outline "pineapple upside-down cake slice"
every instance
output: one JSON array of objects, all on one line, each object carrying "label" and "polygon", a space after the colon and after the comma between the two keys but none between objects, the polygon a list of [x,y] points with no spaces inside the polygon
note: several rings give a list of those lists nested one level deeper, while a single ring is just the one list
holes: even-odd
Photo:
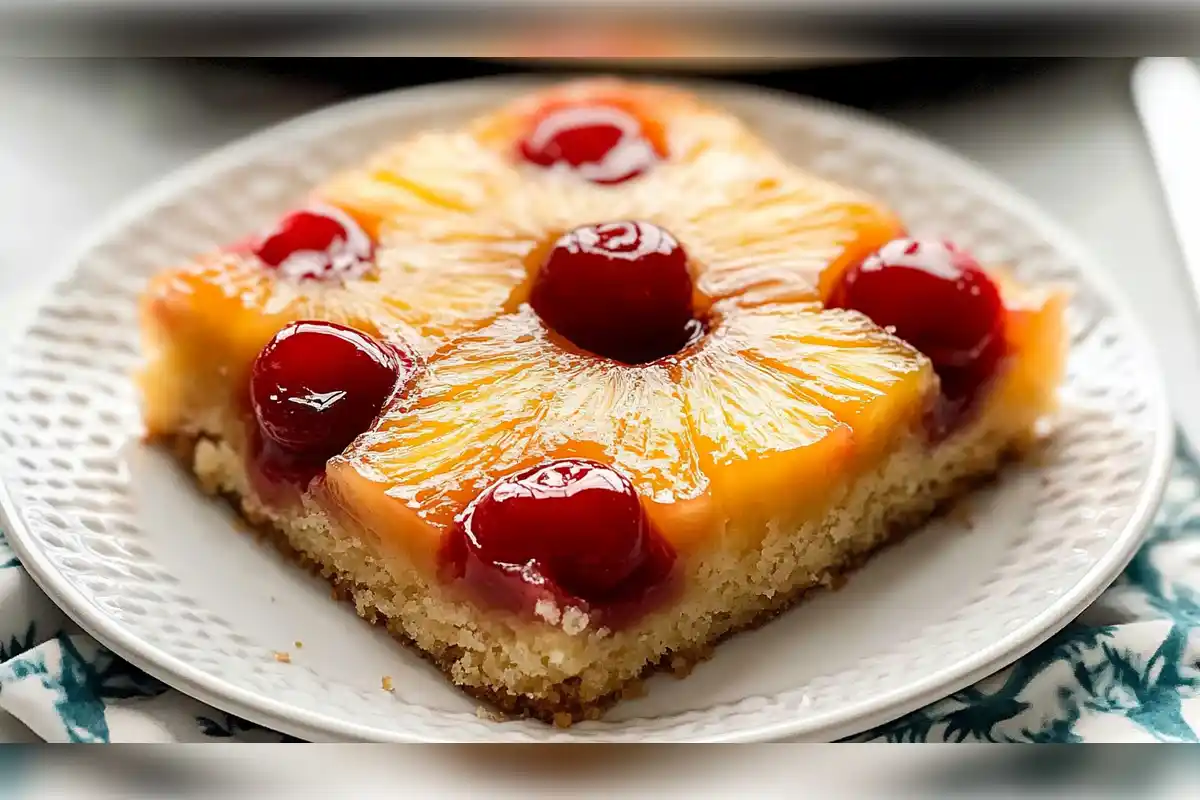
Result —
[{"label": "pineapple upside-down cake slice", "polygon": [[740,121],[675,89],[586,80],[533,93],[452,131],[424,133],[389,147],[315,189],[311,203],[283,218],[269,234],[158,275],[142,299],[148,361],[141,377],[148,435],[182,445],[204,486],[229,497],[342,588],[363,616],[381,623],[437,663],[456,684],[505,708],[560,723],[594,716],[654,666],[696,657],[728,633],[760,623],[814,587],[829,585],[879,547],[918,526],[940,505],[1030,443],[1036,421],[1051,411],[1063,361],[1062,295],[1021,285],[949,243],[908,238],[899,220],[876,201],[786,165]]}]

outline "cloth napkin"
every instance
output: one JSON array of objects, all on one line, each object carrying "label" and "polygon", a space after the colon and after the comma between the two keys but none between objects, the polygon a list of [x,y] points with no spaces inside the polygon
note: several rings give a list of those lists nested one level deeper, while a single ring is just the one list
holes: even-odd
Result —
[{"label": "cloth napkin", "polygon": [[[861,741],[932,742],[1196,742],[1200,733],[1200,465],[1182,443],[1177,453],[1165,499],[1147,541],[1121,577],[1067,629],[1012,666],[971,687],[857,738]],[[175,691],[124,662],[74,627],[32,582],[6,542],[0,539],[0,741],[18,730],[50,742],[276,742],[296,740],[209,707]]]}]

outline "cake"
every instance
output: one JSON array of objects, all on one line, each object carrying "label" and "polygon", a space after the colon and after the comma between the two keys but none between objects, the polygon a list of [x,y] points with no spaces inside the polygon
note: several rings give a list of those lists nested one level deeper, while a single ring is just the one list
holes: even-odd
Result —
[{"label": "cake", "polygon": [[418,650],[465,691],[506,711],[560,724],[596,718],[655,669],[688,667],[729,634],[762,624],[815,588],[834,587],[871,554],[920,527],[931,515],[1030,447],[1053,406],[1064,363],[1064,296],[1052,287],[1026,286],[947,241],[915,238],[882,202],[789,165],[740,120],[680,90],[611,80],[585,80],[531,93],[451,130],[426,132],[389,146],[322,184],[270,231],[155,275],[142,299],[145,364],[140,377],[147,437],[178,450],[204,490],[230,498],[244,516],[330,580],[360,614]]}]

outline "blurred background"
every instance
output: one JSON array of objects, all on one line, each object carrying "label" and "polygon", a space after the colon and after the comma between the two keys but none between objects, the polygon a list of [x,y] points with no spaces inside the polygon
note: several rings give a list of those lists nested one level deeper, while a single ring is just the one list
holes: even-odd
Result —
[{"label": "blurred background", "polygon": [[708,69],[764,59],[810,62],[877,55],[1014,53],[1065,54],[1130,54],[1146,48],[1176,52],[1194,35],[1198,10],[1193,0],[488,0],[46,0],[8,0],[0,5],[0,48],[28,54],[285,55],[459,55],[550,58],[691,59]]},{"label": "blurred background", "polygon": [[125,746],[116,750],[11,748],[9,758],[0,760],[0,777],[11,799],[76,798],[83,800],[170,800],[302,797],[393,798],[401,791],[442,798],[547,798],[584,797],[660,798],[673,789],[678,796],[706,798],[736,796],[795,798],[803,793],[825,798],[911,798],[922,800],[949,798],[1139,798],[1151,800],[1195,797],[1200,769],[1186,748],[1093,747],[1089,749],[1005,748],[982,745],[860,745],[832,748],[815,745],[705,745],[705,758],[697,760],[695,748],[664,745],[495,746],[331,745],[305,749],[218,744],[187,748]]}]

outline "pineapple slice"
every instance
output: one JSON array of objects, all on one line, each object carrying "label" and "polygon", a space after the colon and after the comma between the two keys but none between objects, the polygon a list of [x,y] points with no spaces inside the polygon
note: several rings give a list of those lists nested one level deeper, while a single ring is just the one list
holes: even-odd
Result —
[{"label": "pineapple slice", "polygon": [[900,430],[908,431],[933,381],[927,360],[855,313],[823,312],[811,303],[741,308],[732,304],[714,310],[714,333],[679,355],[645,365],[627,366],[578,351],[559,340],[527,306],[455,341],[432,357],[425,377],[401,404],[387,411],[371,432],[330,465],[328,486],[337,501],[375,534],[405,548],[414,559],[428,564],[447,528],[472,499],[497,478],[549,459],[576,457],[611,463],[631,478],[663,534],[680,550],[716,531],[729,520],[746,521],[751,506],[760,506],[769,519],[819,500],[844,472],[839,467],[863,452],[876,452]]},{"label": "pineapple slice", "polygon": [[[613,219],[632,216],[648,201],[652,209],[679,198],[719,195],[724,185],[738,181],[771,179],[789,168],[736,118],[699,102],[693,95],[669,88],[633,85],[613,80],[587,80],[532,93],[470,122],[463,132],[422,134],[376,153],[366,164],[337,174],[316,190],[317,198],[351,212],[371,234],[390,226],[410,231],[428,217],[451,212],[470,214],[485,213],[532,191],[561,192],[567,205],[587,204],[586,195],[606,196],[622,209]],[[556,180],[552,173],[524,168],[514,156],[518,142],[540,112],[573,102],[618,108],[640,121],[644,133],[664,160],[640,180],[620,185],[619,190],[575,180]],[[597,221],[583,218],[574,224]]]},{"label": "pineapple slice", "polygon": [[[431,266],[447,269],[462,259],[522,259],[529,268],[560,234],[581,225],[604,221],[637,220],[656,223],[681,240],[697,267],[699,292],[709,301],[738,296],[742,303],[815,299],[818,276],[829,267],[839,271],[904,232],[899,219],[871,198],[796,170],[773,153],[737,119],[677,90],[597,80],[578,82],[528,96],[474,121],[466,132],[426,134],[383,151],[362,167],[336,176],[316,191],[317,198],[346,210],[384,242],[389,262],[419,271]],[[624,109],[642,122],[645,133],[667,157],[646,174],[613,188],[522,166],[512,154],[534,115],[560,103],[597,103]],[[523,275],[512,273],[501,276],[517,294]]]},{"label": "pineapple slice", "polygon": [[[226,405],[243,401],[241,388],[227,398],[220,387],[243,387],[251,363],[275,331],[296,319],[320,319],[346,324],[387,339],[403,339],[419,352],[430,354],[446,341],[514,310],[528,297],[529,279],[545,252],[564,231],[599,220],[638,219],[656,223],[684,242],[697,277],[697,309],[730,297],[744,304],[815,299],[817,277],[824,266],[848,264],[895,236],[902,228],[890,213],[856,193],[793,170],[768,153],[741,124],[674,91],[593,82],[527,100],[477,121],[469,132],[426,133],[384,151],[363,168],[338,175],[316,191],[316,198],[350,214],[377,240],[375,274],[362,280],[293,282],[281,279],[244,253],[221,253],[156,277],[143,298],[143,320],[152,353],[144,381],[149,432],[170,432],[214,395]],[[643,177],[615,188],[539,175],[516,165],[511,157],[513,122],[535,105],[563,97],[584,98],[595,95],[628,104],[661,135],[671,156]]]},{"label": "pineapple slice", "polygon": [[185,267],[156,275],[141,298],[142,326],[147,341],[148,361],[141,375],[147,428],[151,435],[173,431],[186,416],[208,406],[240,408],[244,400],[250,368],[256,356],[279,329],[300,318],[326,320],[357,328],[385,340],[402,342],[418,352],[429,353],[448,336],[468,329],[495,314],[526,272],[520,262],[497,264],[493,259],[464,257],[441,269],[386,266],[389,256],[381,253],[378,274],[355,280],[294,282],[277,278],[248,254],[226,253],[205,258]]},{"label": "pineapple slice", "polygon": [[1007,363],[1000,378],[990,391],[989,404],[994,408],[1003,409],[1012,420],[1014,428],[1025,427],[1032,433],[1038,419],[1056,408],[1058,390],[1066,370],[1068,337],[1066,317],[1069,294],[1065,288],[1057,286],[1026,286],[1019,283],[1004,270],[990,272],[999,287],[1006,310]]}]

